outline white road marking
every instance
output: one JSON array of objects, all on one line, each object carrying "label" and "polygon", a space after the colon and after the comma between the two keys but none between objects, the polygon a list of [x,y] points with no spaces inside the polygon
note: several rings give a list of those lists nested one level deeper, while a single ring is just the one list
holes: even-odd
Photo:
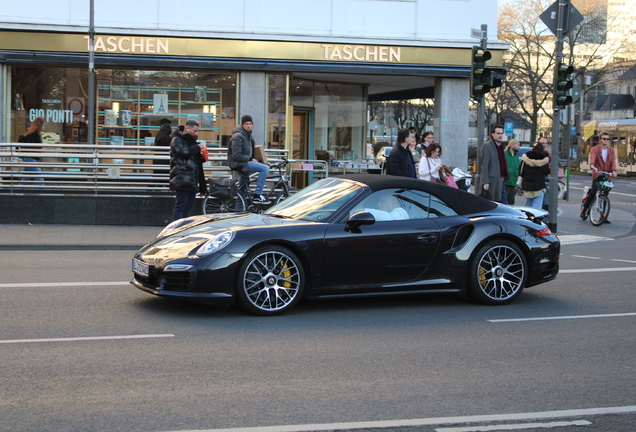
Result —
[{"label": "white road marking", "polygon": [[589,259],[595,259],[599,260],[604,258],[598,257],[585,256],[577,255],[572,255],[572,257],[582,258]]},{"label": "white road marking", "polygon": [[596,415],[626,413],[636,413],[636,406],[625,406],[621,407],[613,407],[567,410],[523,413],[465,416],[424,418],[416,419],[390,420],[313,424],[291,425],[213,429],[181,430],[170,432],[299,432],[345,430],[350,429],[405,427],[433,425],[454,424],[493,421],[520,420],[547,419]]},{"label": "white road marking", "polygon": [[612,261],[619,262],[636,263],[636,261],[630,260],[613,259],[609,260]]},{"label": "white road marking", "polygon": [[161,338],[174,337],[174,334],[147,334],[143,335],[131,335],[113,336],[91,337],[54,338],[38,339],[27,339],[5,340],[0,340],[0,344],[30,343],[51,342],[66,342],[85,341],[108,340],[136,339],[155,338]]},{"label": "white road marking", "polygon": [[536,423],[514,424],[502,425],[480,426],[465,427],[441,428],[435,429],[436,432],[485,432],[492,431],[513,430],[517,430],[541,428],[566,427],[567,426],[584,426],[591,425],[591,422],[584,420],[579,420],[575,421],[568,421],[544,423]]},{"label": "white road marking", "polygon": [[589,315],[567,316],[536,317],[530,318],[499,319],[491,320],[485,320],[492,323],[513,322],[533,321],[554,320],[580,319],[595,318],[617,317],[632,316],[636,316],[636,313],[619,313],[615,314],[601,314]]},{"label": "white road marking", "polygon": [[61,282],[55,283],[51,282],[49,283],[12,283],[0,284],[0,288],[17,288],[40,287],[79,287],[102,286],[109,286],[128,285],[130,284],[129,280],[124,282]]},{"label": "white road marking", "polygon": [[[632,197],[636,197],[636,195],[628,193],[624,193],[612,191],[611,190],[610,195],[616,195]],[[570,183],[570,189],[574,189],[583,190],[584,188],[585,187],[580,187],[572,186],[572,183]]]},{"label": "white road marking", "polygon": [[580,273],[594,273],[598,272],[600,273],[604,272],[635,271],[636,267],[618,267],[614,268],[607,268],[585,269],[559,270],[559,274]]}]

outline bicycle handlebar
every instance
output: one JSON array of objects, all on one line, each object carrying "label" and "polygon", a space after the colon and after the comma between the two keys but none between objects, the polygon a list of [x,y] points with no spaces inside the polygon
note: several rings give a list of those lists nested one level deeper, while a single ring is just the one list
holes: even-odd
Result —
[{"label": "bicycle handlebar", "polygon": [[288,164],[288,160],[284,157],[282,157],[282,161],[275,164],[271,164],[270,167],[271,168],[280,169],[284,167]]}]

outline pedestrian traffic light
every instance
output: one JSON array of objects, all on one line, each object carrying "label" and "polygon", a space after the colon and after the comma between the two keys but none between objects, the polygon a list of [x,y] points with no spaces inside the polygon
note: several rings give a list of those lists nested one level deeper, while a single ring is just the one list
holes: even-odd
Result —
[{"label": "pedestrian traffic light", "polygon": [[562,108],[572,103],[572,97],[569,93],[569,91],[573,86],[573,82],[570,76],[574,70],[573,66],[559,62],[557,66],[557,75],[555,81],[555,99],[557,107]]},{"label": "pedestrian traffic light", "polygon": [[471,96],[474,98],[479,99],[483,98],[483,95],[489,92],[491,88],[491,72],[486,66],[486,62],[491,59],[491,54],[489,51],[485,50],[478,46],[474,46],[472,50],[471,77]]}]

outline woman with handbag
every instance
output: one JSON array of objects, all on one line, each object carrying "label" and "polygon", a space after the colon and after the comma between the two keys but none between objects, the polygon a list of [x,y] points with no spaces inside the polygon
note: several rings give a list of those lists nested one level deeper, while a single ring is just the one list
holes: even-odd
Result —
[{"label": "woman with handbag", "polygon": [[446,184],[446,178],[444,170],[444,166],[441,162],[440,156],[441,154],[441,147],[435,143],[431,143],[426,148],[423,156],[419,164],[419,175],[422,180],[432,181],[437,183]]}]

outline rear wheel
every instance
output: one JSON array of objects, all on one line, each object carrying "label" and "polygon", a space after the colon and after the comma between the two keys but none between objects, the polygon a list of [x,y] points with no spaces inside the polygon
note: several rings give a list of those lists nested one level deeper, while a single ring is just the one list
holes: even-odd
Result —
[{"label": "rear wheel", "polygon": [[203,199],[203,213],[207,215],[208,214],[225,213],[230,212],[241,211],[246,207],[243,198],[238,194],[236,194],[229,198],[220,198],[208,195]]},{"label": "rear wheel", "polygon": [[525,286],[527,278],[527,264],[524,255],[517,245],[507,240],[493,240],[482,247],[477,253],[470,267],[469,282],[469,296],[480,303],[492,305],[506,304],[518,296]]},{"label": "rear wheel", "polygon": [[564,182],[560,181],[558,181],[558,199],[564,199],[566,190],[566,186]]},{"label": "rear wheel", "polygon": [[260,248],[249,255],[242,265],[239,274],[238,285],[236,291],[238,302],[245,310],[258,315],[278,315],[290,309],[299,301],[305,281],[304,270],[298,257],[286,248],[275,246]]},{"label": "rear wheel", "polygon": [[607,196],[601,194],[597,194],[591,205],[589,209],[589,215],[592,225],[597,226],[603,224],[608,217],[610,212],[610,202]]}]

